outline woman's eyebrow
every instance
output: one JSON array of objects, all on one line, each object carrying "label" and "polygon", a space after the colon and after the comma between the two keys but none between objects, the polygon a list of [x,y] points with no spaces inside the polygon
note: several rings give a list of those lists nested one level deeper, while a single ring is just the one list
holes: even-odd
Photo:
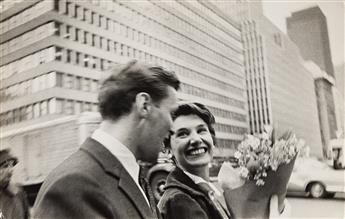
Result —
[{"label": "woman's eyebrow", "polygon": [[204,127],[209,127],[205,124],[199,124],[197,127],[197,128]]},{"label": "woman's eyebrow", "polygon": [[185,128],[181,128],[177,129],[175,133],[178,132],[183,131],[187,131],[189,129]]}]

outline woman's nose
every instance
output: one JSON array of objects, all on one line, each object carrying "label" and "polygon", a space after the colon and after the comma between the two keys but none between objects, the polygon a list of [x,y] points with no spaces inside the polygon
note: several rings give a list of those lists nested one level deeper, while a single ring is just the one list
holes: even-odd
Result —
[{"label": "woman's nose", "polygon": [[194,132],[192,132],[190,136],[190,144],[198,144],[202,142],[202,141],[198,133]]}]

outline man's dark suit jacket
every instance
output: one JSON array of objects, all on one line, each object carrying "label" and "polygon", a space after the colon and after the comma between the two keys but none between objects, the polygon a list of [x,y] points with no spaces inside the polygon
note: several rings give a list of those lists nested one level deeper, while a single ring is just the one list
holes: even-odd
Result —
[{"label": "man's dark suit jacket", "polygon": [[42,186],[37,197],[34,207],[34,218],[119,218],[123,219],[150,218],[156,218],[152,213],[146,201],[138,187],[119,161],[102,145],[89,137],[78,151],[73,154],[54,170],[48,176]]}]

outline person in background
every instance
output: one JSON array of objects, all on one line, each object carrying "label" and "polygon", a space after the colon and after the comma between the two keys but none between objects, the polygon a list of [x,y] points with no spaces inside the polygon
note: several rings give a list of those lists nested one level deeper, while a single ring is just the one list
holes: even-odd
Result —
[{"label": "person in background", "polygon": [[125,219],[158,218],[157,211],[153,198],[148,197],[148,192],[139,177],[140,168],[139,163],[151,163],[156,162],[158,154],[162,146],[164,138],[167,136],[172,124],[171,113],[177,109],[177,93],[180,83],[175,74],[157,66],[149,66],[136,61],[132,61],[111,70],[111,74],[101,85],[98,97],[99,105],[99,110],[103,120],[91,137],[87,139],[78,151],[72,155],[59,166],[47,177],[40,190],[34,206],[34,218],[121,218]]},{"label": "person in background", "polygon": [[[158,204],[158,208],[164,219],[188,219],[192,218],[205,219],[220,219],[232,217],[225,204],[222,194],[209,180],[209,165],[213,158],[213,150],[216,144],[215,129],[214,130],[215,119],[209,110],[203,105],[199,103],[191,103],[184,102],[179,105],[178,109],[174,112],[173,117],[174,122],[169,137],[165,142],[166,147],[170,149],[176,163],[176,167],[168,176],[164,194]],[[271,218],[279,216],[278,209],[278,199],[274,195],[271,201]]]},{"label": "person in background", "polygon": [[18,159],[10,154],[9,149],[0,150],[0,219],[25,219],[29,218],[29,208],[28,201],[26,195],[24,191],[19,185],[15,184],[11,181],[13,171],[13,167],[18,163]]}]

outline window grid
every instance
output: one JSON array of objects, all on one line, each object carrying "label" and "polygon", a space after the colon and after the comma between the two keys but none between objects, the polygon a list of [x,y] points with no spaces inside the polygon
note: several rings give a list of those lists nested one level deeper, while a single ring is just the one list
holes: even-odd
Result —
[{"label": "window grid", "polygon": [[0,44],[0,50],[1,56],[4,56],[30,45],[41,40],[54,34],[55,30],[54,22],[50,22],[48,23],[40,26],[12,39]]},{"label": "window grid", "polygon": [[216,146],[221,148],[225,148],[236,149],[238,145],[239,145],[241,141],[237,140],[225,139],[221,139],[217,138],[217,144]]},{"label": "window grid", "polygon": [[[148,53],[131,47],[121,43],[115,42],[113,40],[104,38],[105,37],[100,37],[100,40],[102,42],[102,46],[97,46],[106,51],[113,52],[120,55],[126,56],[130,58],[135,58],[143,61],[152,62],[153,55]],[[196,72],[187,68],[181,67],[185,69],[185,71],[181,71],[181,74],[186,73],[183,75],[189,78],[198,80],[208,84],[212,84],[213,86],[222,88],[223,89],[228,90],[240,96],[243,96],[243,90],[234,86],[216,79],[204,75]],[[99,39],[95,34],[92,34],[94,40]],[[165,60],[164,60],[170,65],[177,65],[173,63]],[[114,45],[119,45],[117,50]],[[83,40],[79,43],[86,43]],[[64,29],[64,24],[60,26]],[[238,78],[237,82],[242,82]],[[78,29],[81,33],[83,30]],[[161,58],[153,56],[157,59]],[[92,35],[88,33],[87,33],[87,34]]]},{"label": "window grid", "polygon": [[245,115],[233,112],[221,109],[209,106],[207,106],[210,111],[216,116],[217,116],[230,119],[239,121],[243,122],[247,122],[246,117]]},{"label": "window grid", "polygon": [[[178,53],[174,56],[182,58],[184,60],[189,60],[190,58],[190,62],[195,63],[195,65],[199,65],[203,68],[216,73],[221,72],[222,77],[223,76],[228,77],[228,75],[233,75],[229,77],[238,77],[239,80],[243,79],[239,76],[230,72],[229,71],[228,69],[224,68],[224,69],[211,63],[208,63],[207,60],[200,60],[199,58],[187,53],[176,48],[175,49],[171,46],[166,43],[162,42],[159,40],[149,36],[147,36],[147,34],[142,33],[142,39],[148,38],[152,39],[157,42],[156,43],[148,44],[149,45],[155,45],[159,48],[155,48],[157,49],[165,51],[166,49],[170,50],[174,49],[172,50],[176,51],[168,54],[173,54]],[[108,27],[108,29],[113,29],[117,33],[123,36],[128,36],[128,32],[127,34],[128,29],[126,25],[121,24],[116,21],[110,19],[111,18],[105,18],[110,20],[109,21],[109,23],[113,23],[113,25],[110,24]],[[229,69],[239,69],[241,68],[238,66],[232,66],[234,67]],[[148,22],[154,22],[151,24],[157,24],[152,20],[148,19]],[[92,20],[90,23],[97,26]],[[144,45],[145,40],[141,40],[141,41]],[[146,17],[140,14],[143,18],[147,19]],[[161,24],[159,28],[164,28]],[[125,8],[122,6],[121,11]],[[166,33],[167,30],[162,31]],[[88,11],[90,10],[86,9],[84,10]],[[110,28],[109,27],[113,26],[114,27]],[[114,2],[114,4],[118,4],[116,3]],[[174,33],[169,34],[170,35]],[[96,12],[91,12],[94,13]],[[131,30],[132,31],[135,29]],[[187,39],[182,39],[185,40]],[[205,53],[204,51],[203,54]]]},{"label": "window grid", "polygon": [[215,127],[215,130],[220,132],[231,133],[241,135],[245,134],[247,131],[247,129],[245,128],[229,125],[222,124],[218,123],[216,123],[214,127]]},{"label": "window grid", "polygon": [[[18,14],[8,18],[0,23],[0,33],[2,34],[19,26],[30,20],[31,20],[45,13],[54,9],[54,6],[53,1],[46,0],[37,3]],[[11,0],[10,0],[11,2],[16,3],[20,0],[15,1]],[[7,8],[2,8],[3,12]]]},{"label": "window grid", "polygon": [[96,112],[98,109],[98,104],[89,102],[75,100],[50,98],[50,99],[45,100],[28,105],[17,108],[0,114],[0,125],[1,127],[24,121],[42,117],[47,115],[54,114],[75,114],[87,111],[92,111]]},{"label": "window grid", "polygon": [[245,103],[242,101],[237,100],[221,95],[202,89],[194,86],[188,85],[184,83],[181,83],[181,91],[184,93],[189,94],[203,98],[211,100],[222,103],[233,106],[238,108],[245,109]]}]

